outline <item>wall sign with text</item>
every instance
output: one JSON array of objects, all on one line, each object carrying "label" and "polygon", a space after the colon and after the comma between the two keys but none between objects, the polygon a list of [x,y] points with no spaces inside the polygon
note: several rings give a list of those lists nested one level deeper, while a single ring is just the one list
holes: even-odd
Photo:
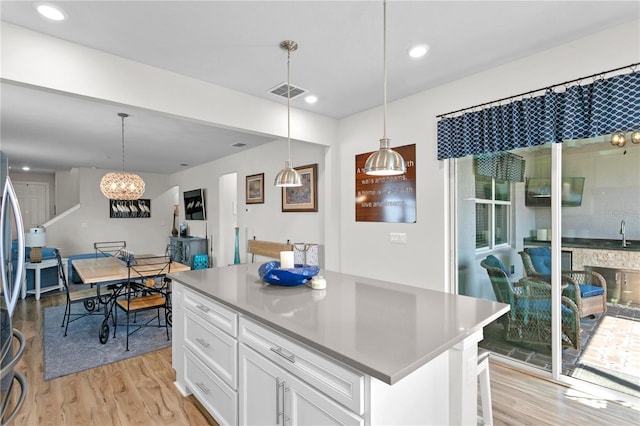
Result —
[{"label": "wall sign with text", "polygon": [[393,222],[416,223],[416,157],[415,152],[416,144],[392,148],[404,158],[407,166],[407,171],[404,175],[390,176],[373,176],[364,174],[364,165],[371,152],[355,155],[355,203],[356,221],[371,222]]}]

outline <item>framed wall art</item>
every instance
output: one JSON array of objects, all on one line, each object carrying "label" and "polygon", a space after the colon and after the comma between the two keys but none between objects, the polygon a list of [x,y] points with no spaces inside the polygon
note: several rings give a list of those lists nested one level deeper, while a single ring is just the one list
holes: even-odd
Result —
[{"label": "framed wall art", "polygon": [[302,186],[298,187],[286,187],[282,188],[282,212],[318,212],[317,199],[317,164],[295,167],[301,177]]},{"label": "framed wall art", "polygon": [[109,200],[110,218],[151,218],[151,199],[139,199],[137,200]]},{"label": "framed wall art", "polygon": [[264,173],[259,173],[261,174],[257,174],[246,176],[246,204],[257,204],[264,203]]}]

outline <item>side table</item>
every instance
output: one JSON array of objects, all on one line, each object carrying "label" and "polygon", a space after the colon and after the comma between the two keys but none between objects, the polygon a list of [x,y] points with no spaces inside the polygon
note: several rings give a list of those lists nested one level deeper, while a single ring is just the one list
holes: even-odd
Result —
[{"label": "side table", "polygon": [[[57,289],[63,292],[64,288],[62,280],[58,277],[58,285],[47,286],[41,289],[41,270],[54,267],[57,268],[58,264],[57,259],[47,259],[37,263],[25,262],[25,269],[23,275],[21,289],[21,298],[25,299],[27,294],[35,294],[36,300],[40,300],[40,293],[51,291]],[[35,280],[35,286],[33,290],[26,290],[26,270],[34,270]],[[66,265],[66,259],[62,258],[63,265]]]}]

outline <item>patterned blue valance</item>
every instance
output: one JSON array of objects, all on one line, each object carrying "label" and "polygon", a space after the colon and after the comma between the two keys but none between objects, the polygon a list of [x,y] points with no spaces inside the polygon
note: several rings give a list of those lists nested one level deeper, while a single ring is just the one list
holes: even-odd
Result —
[{"label": "patterned blue valance", "polygon": [[506,152],[496,152],[477,155],[474,160],[475,162],[477,175],[487,176],[502,180],[514,182],[524,182],[525,166],[525,160],[521,157],[512,153]]},{"label": "patterned blue valance", "polygon": [[485,153],[504,151],[573,139],[581,139],[619,132],[626,132],[640,129],[640,71],[604,79],[597,79],[591,84],[570,86],[563,92],[557,92],[550,89],[543,95],[516,100],[508,104],[491,107],[453,117],[444,117],[438,123],[438,159],[457,158]]}]

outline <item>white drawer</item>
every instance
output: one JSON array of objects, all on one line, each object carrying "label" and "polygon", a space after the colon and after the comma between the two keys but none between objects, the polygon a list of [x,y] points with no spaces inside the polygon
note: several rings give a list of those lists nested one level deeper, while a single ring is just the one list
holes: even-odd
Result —
[{"label": "white drawer", "polygon": [[270,329],[246,318],[240,317],[240,341],[266,357],[351,410],[361,415],[364,413],[364,391],[365,375],[323,355],[312,349],[294,342]]},{"label": "white drawer", "polygon": [[184,308],[194,313],[199,317],[219,328],[233,337],[237,337],[237,326],[238,316],[236,312],[222,305],[191,290],[185,288],[183,299]]},{"label": "white drawer", "polygon": [[201,321],[200,317],[190,311],[186,311],[184,324],[185,330],[185,346],[195,354],[215,373],[233,389],[237,389],[237,353],[238,345],[237,340],[228,335],[206,322]]},{"label": "white drawer", "polygon": [[207,410],[215,419],[219,425],[237,425],[238,402],[237,393],[231,389],[211,372],[199,359],[188,350],[185,350],[185,380],[188,387]]}]

